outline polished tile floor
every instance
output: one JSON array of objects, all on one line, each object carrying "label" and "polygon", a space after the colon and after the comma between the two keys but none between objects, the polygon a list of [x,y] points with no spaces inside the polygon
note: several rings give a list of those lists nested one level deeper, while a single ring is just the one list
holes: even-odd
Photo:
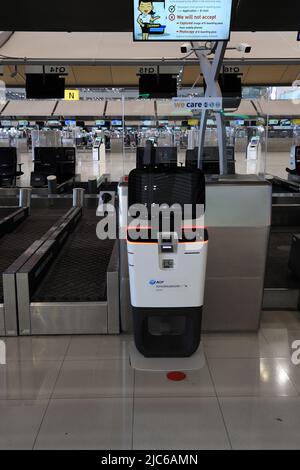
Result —
[{"label": "polished tile floor", "polygon": [[133,371],[129,363],[129,352],[132,339],[130,335],[112,336],[85,336],[0,338],[6,344],[6,364],[0,365],[0,449],[248,449],[300,449],[300,366],[291,363],[292,343],[300,339],[300,312],[264,312],[260,331],[256,334],[203,334],[205,364],[201,370],[188,372],[185,382],[169,382],[165,372]]},{"label": "polished tile floor", "polygon": [[[6,364],[0,364],[0,449],[233,449],[300,448],[300,367],[291,363],[292,343],[300,339],[300,312],[264,312],[261,330],[256,334],[203,334],[205,365],[200,371],[189,372],[184,382],[169,382],[164,372],[133,371],[129,363],[129,352],[132,339],[130,335],[112,336],[85,336],[1,338],[6,347]],[[111,173],[113,181],[129,171],[135,166],[135,154],[108,154],[104,162],[93,162],[91,153],[77,153],[77,170],[83,180],[104,173]],[[289,154],[269,154],[267,160],[267,172],[283,177]],[[21,154],[24,174],[20,184],[28,186],[32,165],[31,154]],[[237,172],[248,173],[244,156],[240,153],[237,157]]]}]

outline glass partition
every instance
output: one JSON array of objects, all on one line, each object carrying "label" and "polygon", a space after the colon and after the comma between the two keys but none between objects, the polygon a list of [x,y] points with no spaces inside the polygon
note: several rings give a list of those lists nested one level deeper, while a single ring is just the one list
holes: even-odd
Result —
[{"label": "glass partition", "polygon": [[[155,148],[176,148],[178,165],[197,164],[201,115],[184,112],[178,116],[171,100],[136,100],[123,98],[122,109],[123,113],[118,122],[112,122],[110,137],[112,144],[107,163],[107,171],[119,177],[126,175],[136,166],[136,160],[140,148],[145,148],[147,142],[151,142]],[[267,144],[266,119],[258,115],[254,107],[249,105],[253,111],[253,115],[241,115],[237,112],[223,113],[224,130],[226,135],[226,143],[229,174],[251,174],[264,175],[266,170]],[[207,122],[204,145],[204,159],[207,163],[205,171],[209,174],[220,174],[219,163],[218,136],[215,112],[210,112]],[[118,159],[122,152],[122,162]]]},{"label": "glass partition", "polygon": [[297,169],[297,156],[298,150],[297,148],[300,144],[300,113],[299,109],[300,103],[300,87],[293,86],[289,87],[268,87],[266,99],[261,102],[262,113],[265,115],[268,140],[266,162],[266,173],[272,176],[281,178],[285,180],[293,180],[296,173],[300,173],[300,168]]},{"label": "glass partition", "polygon": [[[78,173],[83,173],[83,178],[110,173],[112,180],[117,181],[135,167],[138,148],[145,147],[147,141],[152,141],[155,147],[164,148],[176,148],[178,165],[185,165],[189,160],[197,161],[196,155],[199,139],[199,132],[201,121],[200,113],[194,114],[174,107],[171,99],[137,99],[119,92],[114,99],[110,96],[105,103],[105,115],[90,117],[90,121],[84,120],[82,125],[72,117],[64,117],[60,129],[53,129],[44,122],[44,126],[39,129],[35,122],[27,123],[26,131],[20,129],[20,122],[11,122],[9,127],[2,126],[0,136],[0,145],[24,145],[20,153],[28,152],[27,146],[76,146],[78,158]],[[296,147],[300,147],[300,96],[295,87],[270,87],[255,94],[249,89],[249,99],[243,99],[238,109],[223,111],[223,120],[226,133],[227,156],[230,160],[230,171],[239,174],[254,174],[275,176],[286,180],[293,176],[291,172],[295,170],[296,154]],[[207,122],[204,145],[204,155],[207,160],[218,161],[218,137],[215,112],[210,112]],[[97,143],[101,142],[101,159],[97,154]],[[213,164],[211,171],[220,172]],[[27,156],[28,163],[31,164],[31,156]]]}]

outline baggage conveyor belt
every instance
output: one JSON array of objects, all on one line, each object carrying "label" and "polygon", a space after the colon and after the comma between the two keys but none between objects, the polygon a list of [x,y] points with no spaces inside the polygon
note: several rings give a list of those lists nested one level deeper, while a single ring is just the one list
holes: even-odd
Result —
[{"label": "baggage conveyor belt", "polygon": [[66,212],[66,209],[48,208],[43,208],[41,209],[34,209],[29,217],[18,226],[14,231],[3,236],[0,240],[0,303],[3,303],[3,284],[2,273],[27,249],[34,241],[38,239],[57,221],[60,216]]},{"label": "baggage conveyor belt", "polygon": [[99,218],[95,214],[95,209],[85,209],[82,217],[75,229],[69,236],[57,257],[53,262],[31,298],[31,302],[98,302],[107,300],[107,271],[114,245],[114,240],[98,240],[96,233],[96,228]]},{"label": "baggage conveyor belt", "polygon": [[13,206],[11,207],[0,207],[0,220],[10,215],[18,209],[18,207],[13,207]]}]

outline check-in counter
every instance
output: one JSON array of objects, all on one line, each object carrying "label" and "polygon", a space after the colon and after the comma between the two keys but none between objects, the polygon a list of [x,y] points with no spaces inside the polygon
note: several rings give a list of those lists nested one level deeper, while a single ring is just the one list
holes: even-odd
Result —
[{"label": "check-in counter", "polygon": [[[272,187],[265,179],[255,175],[234,175],[236,176],[212,177],[207,181],[206,194],[206,208],[205,223],[208,229],[209,242],[203,317],[203,330],[207,332],[214,332],[255,331],[259,328],[261,315],[266,261],[271,221]],[[131,319],[126,244],[126,240],[120,240],[120,286],[122,331],[131,331]],[[119,186],[119,202],[127,191],[127,185],[123,183]]]},{"label": "check-in counter", "polygon": [[284,138],[279,138],[273,137],[268,139],[267,149],[269,153],[275,153],[273,152],[280,153],[285,153],[289,154],[289,153],[294,142],[293,138],[288,137]]},{"label": "check-in counter", "polygon": [[206,209],[205,222],[208,228],[209,238],[204,307],[203,316],[203,331],[255,331],[259,329],[263,295],[265,270],[271,220],[272,188],[270,184],[262,178],[252,175],[238,175],[218,178],[207,182],[206,195]]},{"label": "check-in counter", "polygon": [[27,139],[25,138],[18,138],[20,139],[16,139],[16,145],[18,153],[26,153],[28,152],[28,148]]},{"label": "check-in counter", "polygon": [[117,137],[113,136],[111,138],[111,153],[122,153],[123,149],[123,138],[120,136]]}]

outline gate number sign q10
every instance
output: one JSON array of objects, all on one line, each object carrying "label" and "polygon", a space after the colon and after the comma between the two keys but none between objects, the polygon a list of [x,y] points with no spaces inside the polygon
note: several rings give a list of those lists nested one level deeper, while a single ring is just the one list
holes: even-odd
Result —
[{"label": "gate number sign q10", "polygon": [[230,30],[232,7],[233,0],[158,0],[154,1],[140,0],[133,0],[134,18],[133,34],[135,41],[205,41],[229,40],[230,35]]}]

